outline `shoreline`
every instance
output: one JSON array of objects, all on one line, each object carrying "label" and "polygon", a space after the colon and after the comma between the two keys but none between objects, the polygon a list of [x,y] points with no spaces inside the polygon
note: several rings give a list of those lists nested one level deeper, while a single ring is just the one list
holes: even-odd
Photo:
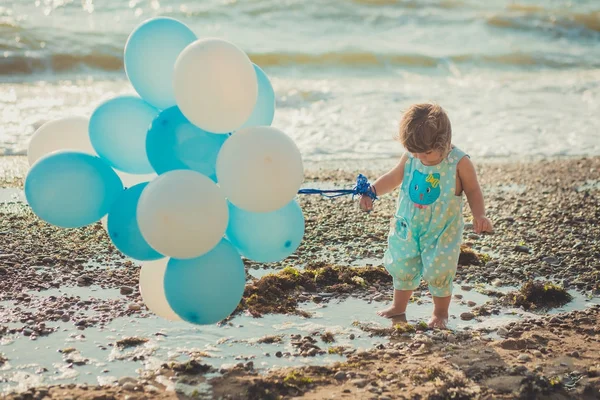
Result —
[{"label": "shoreline", "polygon": [[[357,159],[353,160],[349,159],[314,161],[304,161],[305,183],[316,179],[315,174],[324,173],[343,172],[356,174],[360,173],[367,174],[370,181],[374,181],[377,177],[391,169],[400,158],[400,153],[397,158]],[[530,168],[536,164],[570,163],[579,161],[600,159],[600,155],[562,155],[564,156],[497,157],[472,158],[479,174],[487,172],[490,168],[501,166],[508,167],[510,171],[526,166]],[[7,155],[0,157],[0,187],[22,187],[29,166],[25,155]]]},{"label": "shoreline", "polygon": [[[284,262],[265,265],[246,262],[248,272],[279,272],[301,277],[312,267],[321,270],[314,293],[303,281],[249,278],[247,289],[271,290],[283,310],[268,309],[262,318],[252,319],[250,304],[243,303],[241,312],[221,327],[234,338],[257,323],[267,324],[264,331],[264,352],[283,352],[282,357],[265,357],[255,345],[242,346],[241,359],[227,358],[228,367],[214,368],[220,357],[188,349],[189,361],[168,361],[141,374],[117,375],[115,384],[80,384],[75,376],[52,383],[51,374],[63,371],[79,372],[118,368],[119,361],[146,365],[143,358],[152,356],[144,342],[153,343],[153,352],[169,346],[154,329],[133,342],[131,352],[117,352],[123,359],[96,363],[90,354],[95,345],[84,337],[96,337],[103,332],[114,337],[139,335],[135,329],[127,330],[127,320],[133,325],[146,321],[162,326],[143,306],[137,284],[139,266],[115,252],[99,223],[82,229],[62,230],[39,221],[23,203],[0,203],[0,339],[9,341],[0,347],[0,378],[18,382],[19,354],[9,353],[14,346],[27,347],[67,332],[77,340],[45,352],[62,355],[62,368],[40,373],[48,379],[21,394],[8,395],[8,399],[43,398],[191,398],[196,387],[198,398],[254,399],[301,396],[308,399],[335,397],[393,399],[410,397],[445,398],[453,394],[461,398],[527,398],[531,396],[585,399],[600,395],[600,365],[595,356],[600,350],[600,307],[600,285],[598,261],[600,229],[597,193],[600,188],[600,157],[535,161],[531,163],[477,163],[488,211],[497,228],[494,235],[478,235],[466,228],[463,240],[465,247],[485,256],[466,262],[457,270],[450,331],[424,330],[421,324],[432,306],[424,285],[407,312],[411,328],[399,332],[390,322],[374,317],[374,311],[390,301],[391,287],[384,272],[373,264],[385,250],[388,222],[395,205],[395,195],[381,197],[371,214],[359,213],[351,198],[325,199],[318,196],[301,196],[299,200],[306,217],[306,236],[298,251]],[[556,314],[543,312],[537,316],[517,308],[515,319],[508,319],[514,311],[501,301],[504,293],[530,280],[549,281],[563,286],[583,299],[577,309]],[[305,181],[352,186],[358,169],[307,169]],[[27,168],[26,157],[0,158],[1,186],[20,187]],[[267,321],[324,325],[311,331],[272,336]],[[348,307],[359,307],[366,312],[337,322],[344,328],[329,340],[327,318],[349,312]],[[261,361],[280,360],[317,366],[264,369]],[[324,357],[339,351],[341,364],[318,365]],[[116,338],[99,340],[98,346],[116,351]],[[111,320],[126,325],[118,334],[110,334]],[[343,272],[352,266],[358,275],[364,266],[370,275],[349,276]],[[218,346],[209,339],[197,339],[201,344]],[[298,310],[316,314],[308,318],[297,314]],[[224,336],[223,346],[235,344]],[[178,333],[166,334],[175,341]]]}]

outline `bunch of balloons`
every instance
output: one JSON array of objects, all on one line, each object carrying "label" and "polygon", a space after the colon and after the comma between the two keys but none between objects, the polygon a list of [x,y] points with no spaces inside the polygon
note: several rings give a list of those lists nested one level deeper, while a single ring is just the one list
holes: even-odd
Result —
[{"label": "bunch of balloons", "polygon": [[303,181],[303,166],[300,152],[292,139],[271,125],[275,110],[275,94],[267,75],[240,49],[228,41],[214,38],[199,39],[184,23],[171,18],[159,17],[144,22],[130,34],[124,49],[125,72],[138,96],[119,96],[100,104],[88,118],[75,116],[49,122],[40,127],[32,137],[28,151],[30,167],[25,184],[25,196],[34,213],[45,222],[64,228],[82,227],[104,219],[111,242],[124,254],[143,263],[140,275],[140,290],[146,305],[157,314],[172,321],[180,319],[197,324],[211,324],[226,318],[235,309],[243,294],[246,274],[241,256],[260,262],[271,262],[284,259],[296,250],[304,236],[304,218],[301,209],[294,199]]}]

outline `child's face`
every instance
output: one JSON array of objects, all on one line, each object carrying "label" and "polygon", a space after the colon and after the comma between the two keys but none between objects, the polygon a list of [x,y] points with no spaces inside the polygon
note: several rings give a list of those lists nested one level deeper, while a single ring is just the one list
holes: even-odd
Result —
[{"label": "child's face", "polygon": [[431,150],[426,152],[420,153],[412,153],[413,156],[421,161],[425,165],[429,166],[438,164],[443,160],[443,155],[441,151],[437,150]]}]

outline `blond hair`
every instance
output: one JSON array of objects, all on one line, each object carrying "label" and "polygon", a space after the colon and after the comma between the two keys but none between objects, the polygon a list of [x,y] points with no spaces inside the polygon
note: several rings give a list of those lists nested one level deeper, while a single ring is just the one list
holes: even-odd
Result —
[{"label": "blond hair", "polygon": [[416,153],[424,153],[433,150],[437,150],[445,154],[450,151],[451,147],[452,132],[450,120],[442,107],[436,104],[428,103],[413,104],[406,110],[400,123],[398,139],[409,152]]}]

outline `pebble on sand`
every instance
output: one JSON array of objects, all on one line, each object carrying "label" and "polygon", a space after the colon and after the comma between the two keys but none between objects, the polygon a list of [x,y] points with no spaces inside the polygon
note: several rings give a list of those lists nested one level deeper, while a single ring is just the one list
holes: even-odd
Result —
[{"label": "pebble on sand", "polygon": [[518,361],[521,362],[526,362],[531,361],[531,356],[527,355],[529,354],[521,353],[517,358]]},{"label": "pebble on sand", "polygon": [[122,286],[120,289],[120,294],[123,295],[129,295],[133,293],[134,291],[134,289],[130,287],[126,286]]},{"label": "pebble on sand", "polygon": [[469,321],[475,318],[475,316],[474,314],[469,312],[465,312],[460,315],[460,318],[465,321]]}]

